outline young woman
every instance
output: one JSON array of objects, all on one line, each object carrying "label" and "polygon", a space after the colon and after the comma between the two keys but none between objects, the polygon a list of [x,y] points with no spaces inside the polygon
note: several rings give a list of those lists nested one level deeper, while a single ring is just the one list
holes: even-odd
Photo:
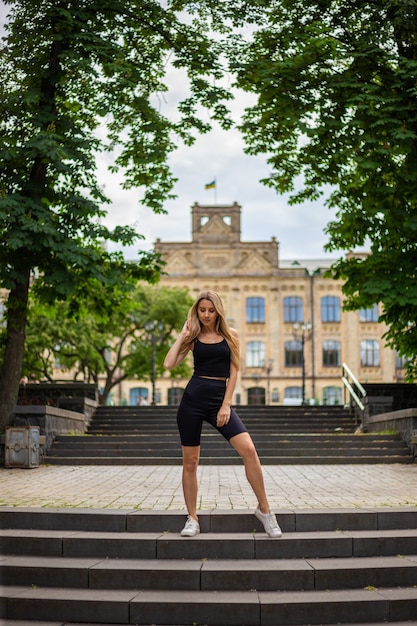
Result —
[{"label": "young woman", "polygon": [[182,483],[188,517],[181,536],[194,536],[200,532],[197,513],[197,471],[200,454],[200,440],[203,420],[207,421],[223,435],[242,457],[247,478],[258,500],[255,516],[263,523],[265,531],[270,537],[277,538],[282,534],[275,515],[271,512],[265,491],[262,468],[253,441],[235,410],[231,406],[239,368],[239,345],[237,332],[228,326],[221,299],[216,292],[208,290],[201,293],[191,308],[188,317],[177,339],[166,356],[164,363],[165,368],[171,369],[179,365],[191,349],[194,357],[194,373],[187,385],[178,409],[177,422],[182,445],[183,463]]}]

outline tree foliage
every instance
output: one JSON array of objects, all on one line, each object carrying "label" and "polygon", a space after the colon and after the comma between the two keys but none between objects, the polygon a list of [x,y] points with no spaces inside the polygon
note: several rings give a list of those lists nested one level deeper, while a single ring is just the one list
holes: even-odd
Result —
[{"label": "tree foliage", "polygon": [[[144,283],[137,285],[132,283],[129,291],[116,285],[108,295],[106,311],[95,308],[95,299],[90,297],[87,283],[84,297],[75,317],[71,315],[71,300],[58,301],[49,306],[35,298],[31,299],[29,312],[23,373],[30,380],[43,380],[56,381],[60,371],[65,379],[70,371],[73,379],[98,385],[100,404],[106,403],[114,387],[125,379],[149,380],[152,372],[152,342],[150,333],[146,329],[148,322],[155,322],[155,370],[157,378],[163,374],[163,360],[173,341],[175,332],[181,329],[192,301],[186,289],[152,287]],[[184,375],[190,374],[189,368],[185,362],[181,367]]]},{"label": "tree foliage", "polygon": [[417,3],[413,0],[308,0],[281,0],[268,3],[268,17],[241,55],[236,66],[238,86],[257,94],[257,103],[246,112],[242,127],[250,154],[267,154],[272,174],[262,182],[282,192],[291,192],[292,203],[315,198],[329,189],[328,206],[337,208],[337,218],[328,224],[328,251],[369,249],[370,255],[350,254],[336,262],[332,269],[332,276],[345,279],[346,308],[368,307],[380,301],[383,306],[383,319],[389,326],[387,341],[409,360],[409,375],[417,376],[417,278]]},{"label": "tree foliage", "polygon": [[[106,241],[132,246],[140,237],[134,228],[120,225],[111,230],[103,224],[108,200],[97,179],[97,156],[105,151],[113,158],[112,169],[123,176],[124,188],[140,188],[142,202],[153,211],[163,212],[163,202],[171,196],[174,179],[169,167],[169,156],[180,140],[191,145],[196,134],[209,130],[211,117],[227,129],[231,123],[226,106],[230,93],[219,84],[224,73],[221,36],[244,19],[246,3],[223,0],[206,0],[196,3],[183,0],[85,0],[7,0],[10,10],[5,37],[0,50],[0,285],[10,291],[7,304],[7,326],[0,383],[0,411],[6,423],[16,398],[22,363],[28,302],[29,285],[35,281],[38,292],[48,302],[68,298],[90,278],[110,287],[118,273],[127,269],[122,256],[105,252]],[[168,90],[166,76],[170,66],[183,73],[189,89],[172,117],[164,113],[163,103]],[[159,260],[145,254],[129,269],[139,279],[156,280],[160,269]]]}]

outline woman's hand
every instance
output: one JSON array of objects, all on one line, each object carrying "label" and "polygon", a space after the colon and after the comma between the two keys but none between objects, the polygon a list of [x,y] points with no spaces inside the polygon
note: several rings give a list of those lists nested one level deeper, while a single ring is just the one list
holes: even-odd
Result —
[{"label": "woman's hand", "polygon": [[173,345],[171,347],[166,356],[164,360],[164,369],[172,369],[181,363],[184,359],[186,355],[186,352],[182,353],[180,352],[182,344],[187,341],[190,333],[190,324],[188,319],[184,324],[182,329]]},{"label": "woman's hand", "polygon": [[190,329],[190,323],[188,319],[187,319],[183,326],[183,327],[180,334],[183,338],[183,339],[187,339],[188,335],[189,337]]},{"label": "woman's hand", "polygon": [[222,405],[219,410],[217,416],[217,426],[219,427],[223,427],[229,422],[231,413],[231,407],[227,405]]}]

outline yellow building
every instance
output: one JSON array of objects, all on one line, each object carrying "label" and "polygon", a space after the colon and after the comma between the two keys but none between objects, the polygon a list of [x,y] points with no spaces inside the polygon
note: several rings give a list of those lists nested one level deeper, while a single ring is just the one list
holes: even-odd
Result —
[{"label": "yellow building", "polygon": [[[234,400],[236,404],[296,404],[305,401],[331,404],[345,402],[341,378],[342,363],[346,363],[361,382],[395,382],[402,379],[404,372],[395,352],[385,346],[382,336],[386,328],[378,322],[378,307],[355,312],[343,312],[342,282],[325,277],[324,273],[331,263],[330,259],[279,261],[279,244],[273,236],[270,241],[241,241],[241,206],[236,203],[229,205],[203,206],[196,203],[192,208],[192,242],[155,242],[155,249],[165,259],[167,276],[163,277],[161,283],[166,286],[188,288],[193,298],[206,287],[217,291],[222,298],[230,324],[238,330],[241,344],[241,369]],[[175,372],[156,381],[156,401],[161,404],[176,403],[186,382],[175,378]],[[123,391],[133,405],[135,383],[131,380]],[[142,383],[148,390],[151,398],[150,384]]]},{"label": "yellow building", "polygon": [[[194,299],[203,290],[209,288],[218,292],[222,298],[229,322],[239,333],[241,349],[241,366],[234,399],[234,404],[299,404],[305,402],[340,404],[346,401],[342,380],[342,364],[346,364],[361,383],[388,383],[404,381],[403,364],[394,351],[386,347],[382,338],[386,327],[378,322],[378,306],[363,311],[343,312],[342,282],[324,276],[331,263],[330,259],[304,259],[279,261],[279,243],[274,236],[268,241],[241,241],[241,206],[235,202],[231,205],[194,205],[191,210],[192,222],[192,241],[171,242],[155,241],[155,249],[165,259],[167,275],[162,277],[160,284],[171,287],[187,288]],[[157,379],[154,386],[149,381],[123,380],[111,391],[110,401],[115,404],[137,404],[145,398],[149,404],[154,397],[157,404],[177,404],[187,381],[179,379],[174,370]],[[71,378],[71,372],[62,372],[56,377],[62,379]]]}]

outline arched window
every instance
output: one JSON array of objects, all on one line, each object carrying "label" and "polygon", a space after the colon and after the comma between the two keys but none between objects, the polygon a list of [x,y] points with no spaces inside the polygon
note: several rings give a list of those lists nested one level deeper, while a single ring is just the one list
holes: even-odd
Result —
[{"label": "arched window", "polygon": [[361,322],[366,322],[364,323],[374,322],[378,322],[379,317],[378,306],[379,305],[375,304],[370,308],[364,308],[360,309],[359,316],[360,323]]},{"label": "arched window", "polygon": [[361,367],[380,367],[380,350],[379,341],[371,339],[366,339],[361,341],[360,345]]},{"label": "arched window", "polygon": [[285,354],[285,367],[302,367],[303,356],[302,343],[301,341],[294,340],[285,342],[284,350]]},{"label": "arched window", "polygon": [[323,342],[322,351],[322,362],[324,367],[329,367],[340,366],[341,362],[341,345],[339,341],[333,340],[327,340]]},{"label": "arched window", "polygon": [[340,322],[341,316],[341,309],[340,298],[335,296],[326,296],[321,298],[321,315],[323,323],[330,322]]},{"label": "arched window", "polygon": [[248,389],[248,404],[251,405],[265,405],[265,388],[261,387],[253,387]]},{"label": "arched window", "polygon": [[138,387],[136,388],[131,388],[130,393],[129,402],[130,406],[134,406],[139,405],[143,402],[147,404],[149,403],[149,393],[147,388],[143,387]]},{"label": "arched window", "polygon": [[302,387],[294,386],[290,386],[285,388],[284,393],[283,405],[301,405],[302,401]]},{"label": "arched window", "polygon": [[324,388],[323,389],[323,404],[328,405],[340,405],[342,402],[342,389],[338,387],[334,386],[329,386]]},{"label": "arched window", "polygon": [[264,367],[265,363],[265,343],[260,341],[249,341],[246,346],[246,367]]},{"label": "arched window", "polygon": [[409,358],[404,356],[401,356],[397,351],[395,354],[395,368],[396,370],[401,369],[405,369],[409,360]]},{"label": "arched window", "polygon": [[289,323],[303,322],[303,302],[301,297],[294,296],[284,297],[284,322]]},{"label": "arched window", "polygon": [[265,323],[265,299],[261,297],[250,297],[246,299],[246,319],[247,323]]}]

